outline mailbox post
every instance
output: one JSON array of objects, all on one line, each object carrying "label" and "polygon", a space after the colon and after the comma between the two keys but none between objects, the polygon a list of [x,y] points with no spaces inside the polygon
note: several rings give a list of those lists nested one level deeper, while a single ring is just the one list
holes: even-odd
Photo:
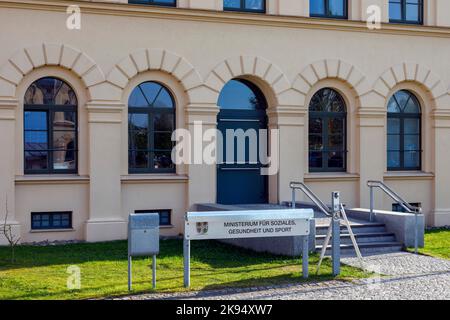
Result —
[{"label": "mailbox post", "polygon": [[146,214],[129,214],[128,231],[128,290],[132,291],[132,257],[139,256],[152,256],[152,280],[153,288],[156,289],[156,255],[159,254],[159,213],[150,213]]}]

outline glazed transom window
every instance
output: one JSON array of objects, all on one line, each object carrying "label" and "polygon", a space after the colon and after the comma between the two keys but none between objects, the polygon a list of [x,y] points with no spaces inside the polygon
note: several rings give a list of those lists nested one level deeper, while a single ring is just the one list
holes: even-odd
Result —
[{"label": "glazed transom window", "polygon": [[416,97],[410,92],[406,90],[400,90],[393,95],[388,103],[387,126],[387,162],[388,170],[394,171],[397,170],[421,170],[421,110],[420,105]]},{"label": "glazed transom window", "polygon": [[234,11],[255,12],[263,13],[266,11],[265,4],[265,0],[224,0],[223,5],[224,10],[229,11]]},{"label": "glazed transom window", "polygon": [[398,23],[402,23],[423,24],[423,0],[389,0],[389,14],[390,22]]},{"label": "glazed transom window", "polygon": [[167,6],[171,6],[175,7],[176,5],[176,0],[129,0],[128,2],[131,4],[146,4],[150,5]]},{"label": "glazed transom window", "polygon": [[347,0],[310,0],[310,16],[313,17],[335,18],[342,19],[346,19],[348,10],[347,9]]},{"label": "glazed transom window", "polygon": [[159,83],[150,81],[142,83],[133,90],[129,98],[128,107],[128,117],[129,173],[136,173],[167,172],[175,172],[175,167],[171,159],[171,153],[174,143],[171,139],[172,133],[175,128],[175,105],[174,100],[169,90]]},{"label": "glazed transom window", "polygon": [[315,93],[311,100],[309,107],[309,168],[310,172],[341,172],[346,171],[346,156],[347,152],[346,147],[346,105],[341,95],[336,91],[330,88],[324,88]]},{"label": "glazed transom window", "polygon": [[77,99],[74,91],[68,84],[56,78],[46,77],[35,81],[27,90],[24,99],[24,173],[29,174],[62,173],[77,173],[77,155],[78,151],[77,134]]}]

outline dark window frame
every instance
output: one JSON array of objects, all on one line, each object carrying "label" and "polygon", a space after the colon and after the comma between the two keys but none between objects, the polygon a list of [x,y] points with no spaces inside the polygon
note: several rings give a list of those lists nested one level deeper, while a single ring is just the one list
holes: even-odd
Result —
[{"label": "dark window frame", "polygon": [[129,4],[148,5],[156,6],[173,7],[177,7],[177,1],[175,0],[173,0],[173,3],[169,3],[163,2],[156,0],[129,0],[128,2]]},{"label": "dark window frame", "polygon": [[224,11],[237,12],[257,13],[266,13],[267,7],[266,0],[263,1],[263,8],[261,9],[250,9],[246,8],[246,4],[245,1],[247,0],[240,0],[240,6],[239,8],[229,7],[225,7],[225,5],[224,4],[223,9]]},{"label": "dark window frame", "polygon": [[[407,20],[406,15],[407,1],[409,0],[398,0],[401,4],[401,12],[402,18],[400,19],[391,19],[389,16],[389,21],[390,23],[403,24],[408,24],[423,25],[424,17],[424,2],[423,0],[419,0],[419,5],[418,3],[419,11],[418,20]],[[389,3],[389,7],[391,3],[391,1],[390,0]]]},{"label": "dark window frame", "polygon": [[[54,230],[58,229],[64,230],[69,229],[73,229],[73,212],[71,211],[59,211],[55,212],[31,212],[30,219],[31,217],[31,230]],[[56,226],[52,225],[54,216],[57,215],[62,215],[64,214],[68,214],[69,218],[69,225],[65,227],[61,226]],[[49,226],[45,227],[34,227],[33,224],[33,217],[36,216],[42,216],[45,215],[49,215]]]},{"label": "dark window frame", "polygon": [[[311,122],[311,119],[321,119],[322,123],[322,144],[323,148],[320,150],[311,150],[309,145],[310,141],[311,129],[308,124],[308,161],[309,163],[311,153],[316,152],[322,152],[322,167],[311,167],[310,163],[308,164],[309,172],[314,173],[327,172],[325,173],[340,172],[347,172],[347,160],[348,156],[347,139],[347,114],[348,116],[347,107],[345,101],[341,94],[332,88],[323,88],[316,92],[313,96],[326,89],[335,91],[339,96],[345,109],[345,112],[310,111],[308,111],[309,123]],[[329,132],[328,131],[328,124],[331,119],[342,119],[343,123],[343,150],[337,150],[328,147]],[[342,152],[343,158],[343,168],[331,167],[328,166],[328,156],[330,152]]]},{"label": "dark window frame", "polygon": [[[153,174],[158,173],[176,173],[176,166],[174,163],[172,168],[154,168],[154,160],[152,156],[148,158],[148,168],[131,168],[129,160],[130,158],[130,152],[145,152],[149,154],[153,154],[157,152],[169,152],[166,150],[160,150],[155,148],[155,133],[168,133],[166,132],[161,132],[154,129],[155,124],[153,120],[156,115],[167,113],[168,114],[173,114],[173,130],[176,130],[176,103],[171,91],[163,83],[156,81],[145,81],[135,86],[137,87],[145,83],[151,82],[159,85],[168,92],[173,104],[173,108],[142,107],[132,107],[128,106],[128,115],[133,114],[145,114],[148,118],[148,126],[147,149],[130,149],[129,141],[130,133],[129,119],[128,122],[128,163],[128,170],[129,174],[144,174],[149,173]],[[173,149],[173,142],[172,147]]]},{"label": "dark window frame", "polygon": [[[172,223],[172,210],[170,209],[153,209],[151,210],[135,210],[134,213],[137,214],[156,213],[160,214],[159,215],[159,225],[162,226],[173,226]],[[161,221],[161,213],[168,214],[168,220],[169,220],[167,224],[162,224]]]},{"label": "dark window frame", "polygon": [[329,1],[331,0],[324,0],[324,14],[311,13],[311,9],[310,12],[310,17],[317,18],[336,19],[340,19],[344,20],[348,19],[348,0],[342,0],[344,4],[344,14],[342,15],[335,15],[329,14]]},{"label": "dark window frame", "polygon": [[[35,174],[78,174],[79,157],[78,152],[79,152],[78,131],[79,131],[78,124],[78,99],[74,90],[68,83],[63,80],[56,77],[43,77],[32,83],[34,83],[47,78],[53,78],[61,81],[71,88],[75,95],[77,103],[77,105],[28,104],[24,104],[23,119],[24,119],[23,134],[23,153],[24,157],[23,161],[24,169],[24,174],[30,175]],[[54,114],[57,112],[73,112],[75,115],[75,125],[74,123],[75,130],[67,130],[75,133],[74,136],[74,149],[66,149],[74,152],[75,167],[72,169],[54,169],[53,157],[54,157],[53,153],[62,149],[53,147],[53,135],[54,131],[66,131],[64,130],[54,130],[53,125]],[[37,150],[28,150],[26,147],[26,139],[25,132],[38,131],[40,132],[47,131],[47,149],[39,151],[47,152],[47,169],[26,169],[26,153]],[[46,122],[47,126],[47,130],[41,130],[25,129],[25,112],[45,112],[47,117]]]},{"label": "dark window frame", "polygon": [[[422,146],[422,112],[420,103],[415,95],[411,92],[407,90],[400,90],[410,93],[410,99],[413,97],[416,101],[419,107],[420,113],[407,113],[401,112],[397,113],[391,112],[387,112],[387,119],[399,119],[400,125],[400,132],[397,134],[390,134],[386,132],[386,139],[391,135],[398,135],[400,139],[400,143],[399,150],[389,150],[386,143],[386,149],[387,163],[388,163],[389,152],[400,152],[400,165],[397,167],[390,167],[387,165],[387,171],[422,171],[422,157],[423,153]],[[405,152],[412,152],[410,151],[419,152],[419,165],[416,167],[406,167],[404,164],[404,156]],[[406,135],[415,135],[419,137],[419,143],[418,150],[414,150],[406,151],[404,145]],[[404,128],[406,119],[417,119],[419,122],[419,134],[406,134]],[[395,97],[396,91],[391,99]]]}]

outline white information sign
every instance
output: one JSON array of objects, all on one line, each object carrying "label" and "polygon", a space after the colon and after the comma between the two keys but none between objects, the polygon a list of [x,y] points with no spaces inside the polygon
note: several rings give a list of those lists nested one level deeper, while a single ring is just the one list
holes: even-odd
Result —
[{"label": "white information sign", "polygon": [[185,240],[226,239],[269,237],[305,236],[310,234],[310,220],[314,217],[313,209],[287,209],[285,210],[266,210],[240,211],[200,212],[190,212],[186,213],[185,229]]}]

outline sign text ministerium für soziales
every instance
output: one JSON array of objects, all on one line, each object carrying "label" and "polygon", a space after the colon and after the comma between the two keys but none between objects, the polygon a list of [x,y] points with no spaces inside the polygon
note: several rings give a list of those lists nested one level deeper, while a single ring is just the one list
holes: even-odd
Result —
[{"label": "sign text ministerium f\u00fcr soziales", "polygon": [[247,234],[270,233],[284,233],[292,231],[292,226],[296,226],[296,222],[293,220],[263,220],[259,221],[254,221],[232,222],[224,222],[224,228],[231,228],[228,230],[228,234]]}]

